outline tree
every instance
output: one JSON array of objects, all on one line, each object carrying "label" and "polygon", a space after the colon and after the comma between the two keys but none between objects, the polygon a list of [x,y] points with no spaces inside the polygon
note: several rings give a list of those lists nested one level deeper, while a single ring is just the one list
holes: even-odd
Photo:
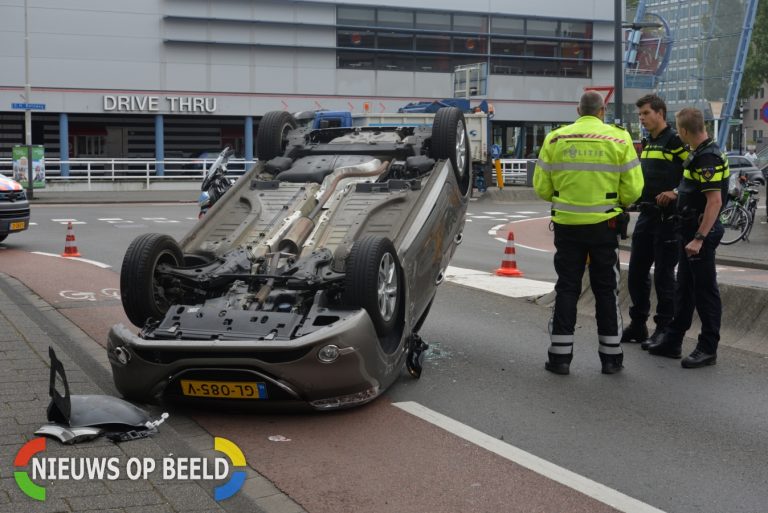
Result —
[{"label": "tree", "polygon": [[747,60],[744,70],[740,91],[739,98],[748,98],[756,93],[768,78],[768,59],[765,58],[768,53],[768,0],[762,0],[758,2],[756,19],[754,23]]}]

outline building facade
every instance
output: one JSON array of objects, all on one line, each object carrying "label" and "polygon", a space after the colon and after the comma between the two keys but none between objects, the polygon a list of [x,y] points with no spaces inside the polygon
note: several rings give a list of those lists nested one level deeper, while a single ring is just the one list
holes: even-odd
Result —
[{"label": "building facade", "polygon": [[[311,0],[176,0],[88,1],[28,0],[26,13],[23,0],[0,0],[0,157],[9,157],[13,145],[24,143],[23,103],[35,104],[32,128],[33,144],[44,144],[47,157],[183,157],[231,144],[246,158],[251,158],[259,117],[271,110],[299,111],[320,109],[392,112],[409,102],[453,97],[455,66],[483,64],[488,76],[471,93],[494,104],[493,136],[506,155],[526,155],[555,124],[574,120],[576,101],[585,88],[613,85],[613,0],[559,1],[487,0],[477,3],[446,0],[438,4],[424,0],[392,0],[386,4],[370,0],[342,3]],[[30,98],[25,97],[25,56],[29,63]],[[25,13],[28,21],[29,49],[25,54]]]}]

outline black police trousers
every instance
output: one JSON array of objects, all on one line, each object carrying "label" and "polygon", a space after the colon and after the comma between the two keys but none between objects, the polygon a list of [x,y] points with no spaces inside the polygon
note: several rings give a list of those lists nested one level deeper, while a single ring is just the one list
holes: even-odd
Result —
[{"label": "black police trousers", "polygon": [[694,309],[698,312],[701,323],[701,333],[698,338],[697,348],[708,354],[716,354],[719,341],[722,312],[722,305],[716,278],[715,253],[724,232],[723,227],[718,219],[707,236],[698,255],[687,257],[685,247],[693,238],[696,227],[683,228],[677,277],[677,287],[675,293],[676,308],[674,318],[665,333],[670,344],[681,344],[687,330],[691,327]]},{"label": "black police trousers", "polygon": [[649,214],[644,212],[639,215],[633,232],[628,274],[628,288],[632,304],[629,310],[630,319],[645,324],[649,316],[651,307],[650,296],[651,290],[650,267],[655,264],[653,283],[656,291],[657,305],[654,320],[656,326],[663,329],[671,322],[674,314],[674,285],[675,281],[674,268],[678,264],[679,250],[679,236],[672,221],[663,222],[658,212]]},{"label": "black police trousers", "polygon": [[582,288],[582,278],[589,255],[589,273],[591,286],[596,302],[596,317],[598,329],[599,352],[609,355],[617,355],[622,353],[620,344],[621,326],[617,293],[619,280],[618,235],[612,220],[592,225],[566,225],[554,224],[554,241],[556,249],[554,264],[558,277],[555,288],[556,298],[552,318],[550,322],[551,354],[571,354],[577,313],[577,304]]}]

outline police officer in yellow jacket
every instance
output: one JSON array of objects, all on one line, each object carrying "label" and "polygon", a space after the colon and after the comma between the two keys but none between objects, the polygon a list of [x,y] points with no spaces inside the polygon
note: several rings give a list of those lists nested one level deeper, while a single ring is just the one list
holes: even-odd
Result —
[{"label": "police officer in yellow jacket", "polygon": [[572,355],[577,308],[585,265],[589,265],[591,287],[595,297],[600,359],[603,373],[613,374],[623,369],[623,355],[621,347],[622,326],[618,300],[619,267],[618,256],[618,215],[641,195],[644,183],[641,168],[630,136],[623,128],[603,123],[605,108],[600,94],[589,90],[581,97],[577,111],[580,116],[576,122],[553,131],[547,135],[540,152],[534,175],[534,187],[540,198],[552,202],[555,250],[554,263],[557,274],[555,307],[549,325],[550,341],[546,370],[558,374],[568,374]]}]

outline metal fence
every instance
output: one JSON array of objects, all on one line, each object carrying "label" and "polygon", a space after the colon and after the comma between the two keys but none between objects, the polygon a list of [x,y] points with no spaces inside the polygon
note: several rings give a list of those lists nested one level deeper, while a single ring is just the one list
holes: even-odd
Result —
[{"label": "metal fence", "polygon": [[[147,187],[151,183],[201,179],[216,159],[169,159],[161,161],[145,159],[70,159],[66,161],[45,158],[46,181],[50,183],[84,183],[127,182],[145,182]],[[504,185],[530,185],[529,162],[536,162],[526,159],[500,159],[504,181]],[[228,175],[235,177],[243,174],[245,170],[249,169],[257,162],[240,159],[230,159],[227,167]],[[12,159],[0,158],[0,174],[13,178],[13,168]],[[495,168],[491,167],[491,185],[497,186]],[[62,165],[68,170],[68,174],[62,174]],[[163,173],[158,173],[159,168]]]},{"label": "metal fence", "polygon": [[[78,182],[91,183],[123,181],[144,181],[148,187],[151,182],[201,179],[216,159],[170,159],[161,161],[145,159],[70,159],[66,161],[45,158],[45,173],[47,182]],[[228,175],[237,176],[242,174],[256,162],[240,159],[230,159],[227,168]],[[8,177],[13,177],[14,172],[12,159],[0,159],[0,173]],[[66,171],[62,174],[62,168]]]},{"label": "metal fence", "polygon": [[[529,161],[533,165],[534,161],[527,159],[500,159],[501,166],[504,185],[530,185],[532,178],[529,178]],[[492,186],[497,186],[496,168],[492,167],[491,172],[491,182]]]}]

